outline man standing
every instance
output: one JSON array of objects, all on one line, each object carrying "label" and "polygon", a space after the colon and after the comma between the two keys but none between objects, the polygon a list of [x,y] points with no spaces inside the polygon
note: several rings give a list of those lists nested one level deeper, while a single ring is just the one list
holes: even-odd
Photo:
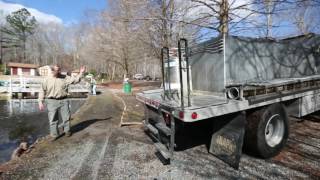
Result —
[{"label": "man standing", "polygon": [[68,86],[71,84],[79,83],[86,69],[83,65],[80,69],[80,73],[76,77],[64,76],[60,74],[60,68],[57,64],[51,67],[52,74],[48,77],[42,82],[39,94],[39,108],[41,111],[44,110],[44,100],[46,97],[46,106],[47,104],[49,122],[51,139],[53,141],[57,139],[59,135],[58,126],[58,111],[62,118],[63,124],[63,128],[67,137],[71,136],[70,127],[70,115],[69,102],[67,98],[68,92]]},{"label": "man standing", "polygon": [[91,77],[90,86],[91,84],[91,94],[95,96],[96,94],[96,82],[94,78],[95,77]]}]

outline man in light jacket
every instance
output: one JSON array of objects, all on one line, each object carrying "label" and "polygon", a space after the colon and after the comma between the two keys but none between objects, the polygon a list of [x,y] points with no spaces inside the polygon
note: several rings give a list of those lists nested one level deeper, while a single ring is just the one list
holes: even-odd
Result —
[{"label": "man in light jacket", "polygon": [[83,65],[80,69],[80,73],[77,76],[73,77],[68,76],[64,76],[60,74],[60,67],[57,65],[55,65],[51,67],[52,74],[45,78],[41,85],[38,102],[39,102],[39,108],[41,111],[44,110],[44,99],[46,99],[46,103],[48,111],[48,115],[49,121],[51,141],[55,141],[59,137],[58,124],[58,112],[62,116],[63,129],[67,137],[71,136],[70,127],[70,115],[69,102],[67,98],[68,92],[68,86],[71,84],[79,83],[86,69]]}]

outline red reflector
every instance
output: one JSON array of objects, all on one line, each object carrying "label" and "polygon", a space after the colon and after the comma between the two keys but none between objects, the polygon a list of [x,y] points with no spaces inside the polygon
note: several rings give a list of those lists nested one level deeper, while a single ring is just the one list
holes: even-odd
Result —
[{"label": "red reflector", "polygon": [[184,113],[185,112],[181,111],[179,113],[179,118],[182,119],[184,118]]},{"label": "red reflector", "polygon": [[192,120],[193,119],[197,119],[198,115],[196,112],[193,112],[191,115]]},{"label": "red reflector", "polygon": [[166,113],[165,116],[167,119],[170,117],[169,114]]},{"label": "red reflector", "polygon": [[170,124],[170,115],[166,113],[164,113],[164,119],[166,123],[166,124]]}]

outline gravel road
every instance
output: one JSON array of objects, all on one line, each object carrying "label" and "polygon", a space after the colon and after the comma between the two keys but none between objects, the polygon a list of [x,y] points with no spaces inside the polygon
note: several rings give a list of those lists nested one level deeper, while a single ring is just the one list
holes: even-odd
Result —
[{"label": "gravel road", "polygon": [[[40,139],[30,153],[24,155],[18,160],[12,161],[0,166],[0,179],[55,179],[59,180],[66,179],[179,179],[320,179],[320,133],[320,123],[316,120],[292,121],[291,128],[293,130],[285,150],[273,159],[263,160],[243,154],[239,170],[235,170],[208,153],[207,145],[199,144],[186,150],[175,152],[175,157],[171,164],[166,166],[161,163],[155,154],[155,150],[152,140],[145,134],[141,125],[119,127],[120,118],[124,107],[121,101],[113,95],[111,91],[105,89],[99,96],[90,96],[87,101],[73,117],[72,123],[74,135],[69,138],[63,137],[50,144],[46,139]],[[143,118],[143,109],[141,104],[136,101],[133,95],[125,95],[118,93],[119,97],[123,99],[128,108],[123,117],[125,122],[141,122]],[[306,126],[311,130],[306,132]]]}]

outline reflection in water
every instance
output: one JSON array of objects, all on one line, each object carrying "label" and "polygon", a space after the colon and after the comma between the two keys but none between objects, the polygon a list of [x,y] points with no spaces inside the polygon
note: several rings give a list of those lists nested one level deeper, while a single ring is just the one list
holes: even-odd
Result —
[{"label": "reflection in water", "polygon": [[[31,144],[38,138],[47,135],[49,132],[49,125],[47,115],[47,110],[40,112],[38,109],[38,105],[37,100],[32,100],[18,100],[4,101],[0,101],[0,164],[9,160],[12,152],[17,147],[18,147],[21,141],[25,141]],[[84,102],[84,99],[70,99],[70,107],[71,113],[76,112],[81,106]]]}]

